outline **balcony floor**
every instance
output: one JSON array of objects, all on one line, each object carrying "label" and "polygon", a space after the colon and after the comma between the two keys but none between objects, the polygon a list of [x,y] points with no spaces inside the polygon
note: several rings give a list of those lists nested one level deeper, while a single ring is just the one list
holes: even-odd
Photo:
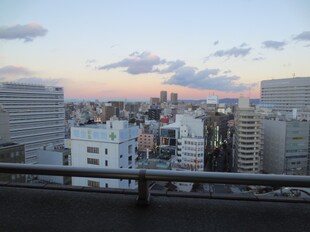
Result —
[{"label": "balcony floor", "polygon": [[166,196],[152,196],[151,203],[148,207],[135,206],[136,195],[120,193],[108,193],[77,191],[38,189],[0,186],[0,231],[119,231],[245,231],[309,231],[310,225],[310,203],[304,203],[268,202],[190,198]]}]

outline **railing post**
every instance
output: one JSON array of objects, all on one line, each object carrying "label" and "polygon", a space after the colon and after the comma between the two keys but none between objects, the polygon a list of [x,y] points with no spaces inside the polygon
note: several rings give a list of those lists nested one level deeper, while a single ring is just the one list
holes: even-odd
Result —
[{"label": "railing post", "polygon": [[150,193],[149,189],[148,182],[146,179],[146,170],[140,170],[139,173],[138,186],[138,190],[137,205],[144,206],[149,205],[150,203]]}]

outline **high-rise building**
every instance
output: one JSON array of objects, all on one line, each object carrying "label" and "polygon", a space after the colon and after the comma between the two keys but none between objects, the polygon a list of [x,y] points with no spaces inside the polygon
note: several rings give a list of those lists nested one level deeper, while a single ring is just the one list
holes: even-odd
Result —
[{"label": "high-rise building", "polygon": [[261,140],[260,135],[261,132],[260,127],[260,114],[256,112],[254,107],[250,107],[249,100],[250,99],[241,97],[236,111],[235,120],[235,128],[233,152],[234,159],[237,164],[237,171],[247,173],[259,173],[260,169],[260,144]]},{"label": "high-rise building", "polygon": [[309,163],[310,159],[309,142],[310,122],[302,121],[271,120],[265,119],[264,122],[264,154],[263,171],[267,173],[277,174],[300,175],[307,175],[309,171]]},{"label": "high-rise building", "polygon": [[25,144],[26,154],[26,163],[37,163],[37,158],[36,151],[41,148],[50,144],[57,145],[63,145],[65,132],[64,127],[64,120],[65,116],[64,109],[64,92],[62,87],[55,87],[36,85],[13,83],[0,83],[0,103],[9,114],[10,118],[10,128],[11,140],[16,143]]},{"label": "high-rise building", "polygon": [[294,108],[299,111],[310,107],[310,77],[297,77],[293,78],[270,80],[265,80],[261,82],[261,106],[266,107],[273,109],[275,111],[284,112],[292,112]]},{"label": "high-rise building", "polygon": [[10,137],[9,122],[9,116],[8,112],[6,112],[3,108],[1,104],[0,105],[0,144],[3,143],[10,141]]},{"label": "high-rise building", "polygon": [[112,117],[115,115],[115,108],[113,106],[109,105],[105,105],[102,110],[103,111],[102,113],[102,117],[101,121],[104,122],[108,121]]},{"label": "high-rise building", "polygon": [[154,105],[153,104],[150,108],[149,110],[148,108],[148,120],[154,120],[159,121],[160,119],[161,109]]},{"label": "high-rise building", "polygon": [[178,94],[176,93],[171,93],[170,98],[172,104],[177,104],[178,100]]},{"label": "high-rise building", "polygon": [[[126,121],[113,121],[109,121],[105,124],[98,124],[86,125],[79,127],[71,127],[71,154],[72,166],[77,167],[111,168],[135,168],[135,160],[137,156],[137,148],[138,126],[131,125]],[[72,185],[114,188],[135,188],[136,186],[134,181],[127,180],[109,179],[86,178],[72,177]]]},{"label": "high-rise building", "polygon": [[163,103],[167,103],[167,91],[161,91],[160,94],[160,102]]},{"label": "high-rise building", "polygon": [[150,100],[150,105],[159,105],[160,101],[160,99],[159,98],[151,97]]}]

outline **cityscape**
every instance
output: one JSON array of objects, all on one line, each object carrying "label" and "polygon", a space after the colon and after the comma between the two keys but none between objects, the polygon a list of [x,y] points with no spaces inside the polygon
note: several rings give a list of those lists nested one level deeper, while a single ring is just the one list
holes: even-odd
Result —
[{"label": "cityscape", "polygon": [[[57,1],[34,1],[5,0],[0,2],[0,188],[4,195],[0,199],[9,199],[3,210],[21,206],[44,208],[34,202],[37,195],[42,205],[52,201],[65,207],[80,207],[78,215],[92,218],[93,226],[89,225],[91,231],[102,230],[94,226],[100,221],[82,199],[97,199],[97,194],[103,194],[111,212],[117,209],[119,200],[120,211],[127,212],[127,205],[122,200],[134,194],[138,206],[151,205],[151,195],[159,208],[167,204],[176,208],[174,213],[178,216],[181,203],[188,215],[183,214],[165,229],[157,227],[147,229],[129,226],[127,231],[196,231],[207,230],[207,225],[200,228],[177,222],[192,220],[191,207],[207,206],[203,199],[214,200],[214,211],[227,200],[236,201],[238,215],[248,206],[241,201],[257,201],[258,212],[277,208],[273,202],[282,202],[283,211],[288,212],[290,207],[281,201],[308,203],[292,210],[300,211],[301,219],[309,216],[310,180],[310,3],[303,0],[293,1],[198,1],[194,3],[188,1],[148,2],[138,1],[68,1],[61,3]],[[43,231],[48,224],[33,227],[34,218],[25,217],[26,222],[3,224],[2,231]],[[295,222],[282,231],[307,231],[309,224]],[[86,227],[78,221],[75,228],[66,223],[63,230],[84,231]],[[130,224],[127,218],[121,227],[105,227],[112,231],[123,231]],[[195,211],[194,221],[201,225],[200,211]],[[133,213],[143,220],[150,210],[143,215],[134,209]],[[211,231],[227,231],[227,227],[219,228],[217,224]],[[110,219],[112,223],[123,213],[117,212]],[[267,228],[256,225],[254,231],[260,231]],[[58,231],[60,227],[51,227],[45,231]],[[238,225],[234,231],[248,231]],[[61,201],[49,200],[58,194]],[[11,218],[15,211],[10,209],[7,217]],[[92,207],[97,209],[96,203],[92,201]],[[52,219],[55,225],[60,219]],[[227,217],[221,212],[219,218]],[[172,229],[177,224],[184,226]],[[267,231],[277,228],[273,225]],[[71,220],[74,212],[70,211]]]}]

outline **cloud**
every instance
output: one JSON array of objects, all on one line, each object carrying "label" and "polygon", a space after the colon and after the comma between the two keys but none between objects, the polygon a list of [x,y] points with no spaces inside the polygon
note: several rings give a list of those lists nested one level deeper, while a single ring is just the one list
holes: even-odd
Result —
[{"label": "cloud", "polygon": [[166,63],[168,66],[169,67],[156,71],[161,74],[162,74],[174,72],[185,65],[185,62],[181,60],[178,60],[174,61],[170,61]]},{"label": "cloud", "polygon": [[254,86],[252,84],[241,84],[234,82],[241,78],[237,76],[232,76],[220,75],[220,69],[205,69],[200,71],[193,67],[186,66],[177,70],[175,74],[170,77],[167,81],[163,82],[163,84],[177,85],[184,86],[197,89],[212,90],[224,91],[231,92],[240,92],[246,90]]},{"label": "cloud", "polygon": [[0,76],[8,76],[12,77],[25,76],[33,75],[34,73],[34,72],[25,67],[20,66],[8,65],[9,66],[5,66],[1,68],[0,69]]},{"label": "cloud", "polygon": [[214,41],[213,44],[215,46],[219,43],[218,39],[217,41]]},{"label": "cloud", "polygon": [[61,79],[47,79],[35,77],[30,77],[28,78],[20,78],[15,80],[15,82],[27,84],[34,84],[43,85],[52,86],[58,84],[63,80]]},{"label": "cloud", "polygon": [[162,59],[158,56],[149,52],[134,52],[129,55],[129,57],[122,60],[118,62],[99,67],[97,68],[100,70],[107,70],[119,68],[127,68],[126,72],[133,75],[149,73],[155,73],[164,74],[174,72],[181,67],[185,65],[185,62],[181,60],[171,61],[167,61],[164,59]]},{"label": "cloud", "polygon": [[[224,50],[219,50],[214,53],[210,54],[209,56],[204,59],[207,60],[211,57],[229,57],[227,58],[234,57],[243,57],[249,54],[252,49],[253,48],[244,48],[240,46],[238,47],[234,47],[230,49]],[[244,46],[247,44],[241,44]]]},{"label": "cloud", "polygon": [[245,43],[243,43],[238,47],[244,47],[248,46],[248,44],[244,42]]},{"label": "cloud", "polygon": [[266,48],[271,48],[276,50],[280,50],[279,51],[284,49],[284,46],[288,44],[287,43],[283,41],[284,42],[269,40],[262,42],[263,47]]},{"label": "cloud", "polygon": [[267,59],[264,57],[256,57],[251,60],[255,61],[261,61]]},{"label": "cloud", "polygon": [[302,41],[310,41],[310,31],[305,31],[301,33],[293,38],[293,40]]},{"label": "cloud", "polygon": [[107,70],[119,68],[127,68],[126,71],[127,73],[135,75],[140,74],[159,72],[158,65],[167,64],[171,66],[176,65],[167,63],[167,61],[162,59],[158,56],[149,52],[143,52],[141,53],[137,52],[133,52],[133,53],[129,55],[129,57],[122,60],[118,62],[99,67],[97,68],[100,70]]},{"label": "cloud", "polygon": [[17,25],[9,27],[0,27],[0,39],[4,39],[9,40],[20,39],[25,41],[23,42],[32,42],[35,37],[44,36],[49,31],[40,25],[35,23],[29,23],[31,24],[21,25]]},{"label": "cloud", "polygon": [[310,47],[310,44],[306,45],[303,47]]}]

